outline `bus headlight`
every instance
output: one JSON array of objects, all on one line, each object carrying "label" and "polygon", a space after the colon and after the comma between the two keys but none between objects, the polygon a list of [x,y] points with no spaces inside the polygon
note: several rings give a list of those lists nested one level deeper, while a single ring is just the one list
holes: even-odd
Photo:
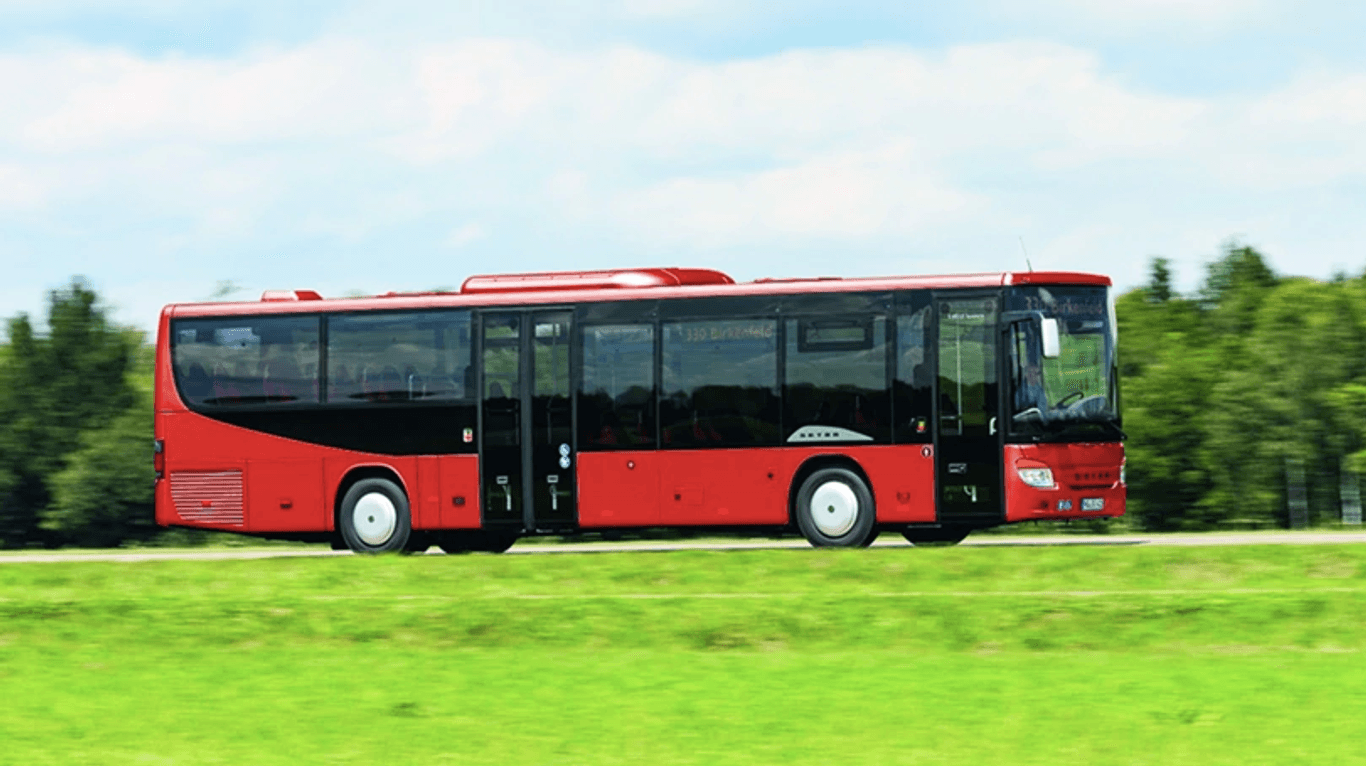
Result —
[{"label": "bus headlight", "polygon": [[1020,467],[1017,472],[1021,480],[1026,484],[1032,487],[1039,488],[1052,488],[1055,486],[1053,476],[1051,469],[1044,467],[1032,467],[1028,468]]}]

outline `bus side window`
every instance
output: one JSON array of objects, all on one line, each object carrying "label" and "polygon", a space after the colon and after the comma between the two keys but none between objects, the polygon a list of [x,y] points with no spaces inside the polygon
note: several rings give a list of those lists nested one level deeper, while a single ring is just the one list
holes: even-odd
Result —
[{"label": "bus side window", "polygon": [[777,357],[777,320],[765,318],[669,321],[663,324],[662,352],[661,439],[667,444],[706,446],[774,445],[781,442]]},{"label": "bus side window", "polygon": [[[896,320],[897,351],[896,376],[893,387],[896,418],[894,439],[899,442],[929,441],[932,412],[934,372],[930,356],[927,352],[926,339],[930,323],[931,310],[928,295],[911,294],[903,297]],[[904,304],[906,297],[915,301],[914,307],[911,311]]]},{"label": "bus side window", "polygon": [[888,443],[891,433],[887,364],[888,346],[886,315],[840,316],[827,315],[786,320],[786,407],[784,426],[788,437],[807,426],[825,426],[845,429],[866,438]]},{"label": "bus side window", "polygon": [[[260,338],[260,397],[264,404],[317,403],[318,399],[317,371],[319,326],[317,317],[280,317],[256,320],[256,331]],[[311,367],[313,372],[307,375],[304,370]]]},{"label": "bus side window", "polygon": [[588,449],[637,449],[655,444],[654,325],[638,324],[588,325],[582,328],[581,359],[582,376],[578,393],[580,445]]}]

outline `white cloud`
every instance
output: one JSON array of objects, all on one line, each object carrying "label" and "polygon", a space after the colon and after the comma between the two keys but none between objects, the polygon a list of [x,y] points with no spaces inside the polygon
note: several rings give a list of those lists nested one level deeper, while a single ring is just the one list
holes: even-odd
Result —
[{"label": "white cloud", "polygon": [[653,18],[689,15],[707,11],[712,11],[734,4],[726,4],[712,0],[620,0],[619,10],[626,15]]},{"label": "white cloud", "polygon": [[914,148],[908,144],[874,151],[826,155],[798,165],[722,178],[681,178],[665,181],[617,201],[607,207],[641,237],[666,241],[681,241],[711,247],[813,238],[844,241],[912,234],[921,228],[960,216],[982,201],[930,178],[934,174],[916,163]]},{"label": "white cloud", "polygon": [[1026,4],[1005,0],[987,0],[1000,17],[1046,24],[1055,28],[1086,29],[1113,36],[1151,35],[1158,30],[1178,36],[1206,36],[1226,34],[1234,29],[1268,24],[1287,12],[1304,12],[1285,0],[1039,0]]},{"label": "white cloud", "polygon": [[[858,272],[893,272],[940,260],[952,271],[1018,267],[1018,236],[1025,235],[1037,268],[1089,269],[1141,275],[1143,260],[1207,236],[1206,255],[1230,232],[1296,243],[1294,212],[1309,204],[1302,190],[1360,181],[1366,173],[1366,72],[1319,69],[1262,92],[1196,99],[1143,91],[1110,72],[1095,52],[1049,43],[1002,42],[926,51],[902,46],[798,50],[741,60],[704,63],[627,46],[567,51],[517,39],[462,39],[410,47],[335,36],[292,48],[251,50],[235,58],[149,58],[118,50],[61,46],[0,55],[0,191],[0,212],[27,226],[28,248],[42,247],[42,229],[71,230],[72,221],[92,217],[118,221],[90,231],[114,254],[184,259],[200,282],[278,270],[284,282],[326,269],[373,269],[373,260],[345,261],[347,249],[435,253],[462,246],[509,254],[508,268],[548,269],[566,264],[516,238],[544,237],[553,247],[589,240],[593,266],[639,263],[643,253],[670,252],[681,262],[721,258],[740,249],[800,255],[773,260],[794,273],[830,272],[829,264],[799,254],[829,242],[860,258]],[[1340,228],[1318,235],[1341,263],[1360,199],[1344,196],[1312,204]],[[431,264],[413,256],[344,286],[363,286],[369,277],[430,284]],[[205,251],[233,266],[203,265]]]},{"label": "white cloud", "polygon": [[[391,86],[402,82],[408,73],[391,69],[383,52],[349,40],[330,40],[291,50],[254,52],[242,59],[228,61],[178,58],[148,59],[117,50],[60,49],[38,57],[9,57],[0,61],[0,78],[10,82],[42,82],[45,93],[25,103],[31,107],[11,114],[8,137],[30,150],[54,153],[107,149],[153,141],[184,140],[205,144],[324,139],[354,136],[405,120],[404,104],[393,99]],[[4,96],[30,96],[35,87],[21,84],[22,91]],[[30,119],[17,126],[12,120],[31,110]]]},{"label": "white cloud", "polygon": [[446,246],[452,248],[461,248],[475,241],[483,238],[486,234],[484,228],[476,222],[469,222],[451,231],[445,239]]},{"label": "white cloud", "polygon": [[0,164],[0,210],[8,209],[17,210],[39,207],[44,203],[48,192],[46,183],[36,176],[35,170],[29,167]]}]

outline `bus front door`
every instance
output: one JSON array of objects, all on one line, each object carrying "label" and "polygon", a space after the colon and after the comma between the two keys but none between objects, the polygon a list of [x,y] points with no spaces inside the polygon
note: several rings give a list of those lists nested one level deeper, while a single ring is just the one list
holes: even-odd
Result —
[{"label": "bus front door", "polygon": [[936,448],[937,518],[941,524],[984,526],[1003,523],[1001,425],[997,420],[999,391],[996,356],[998,300],[997,293],[968,294],[958,293],[936,298],[937,357],[935,433]]},{"label": "bus front door", "polygon": [[576,525],[570,360],[572,313],[567,311],[482,313],[481,464],[484,527],[495,530],[542,531],[568,530]]}]

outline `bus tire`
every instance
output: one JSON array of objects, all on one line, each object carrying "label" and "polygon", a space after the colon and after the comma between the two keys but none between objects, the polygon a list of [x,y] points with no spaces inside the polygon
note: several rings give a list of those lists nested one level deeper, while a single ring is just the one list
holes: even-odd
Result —
[{"label": "bus tire", "polygon": [[937,528],[909,528],[903,531],[904,537],[916,547],[943,547],[955,545],[964,540],[971,531],[970,527],[955,526],[951,525]]},{"label": "bus tire", "polygon": [[854,472],[845,468],[827,467],[815,471],[802,484],[796,496],[795,513],[797,525],[812,546],[819,547],[862,547],[873,538],[875,527],[875,507],[871,492],[864,481]]},{"label": "bus tire", "polygon": [[391,481],[381,478],[366,478],[357,482],[346,492],[341,507],[337,525],[348,548],[357,553],[373,554],[405,551],[412,532],[408,499],[402,489]]}]

